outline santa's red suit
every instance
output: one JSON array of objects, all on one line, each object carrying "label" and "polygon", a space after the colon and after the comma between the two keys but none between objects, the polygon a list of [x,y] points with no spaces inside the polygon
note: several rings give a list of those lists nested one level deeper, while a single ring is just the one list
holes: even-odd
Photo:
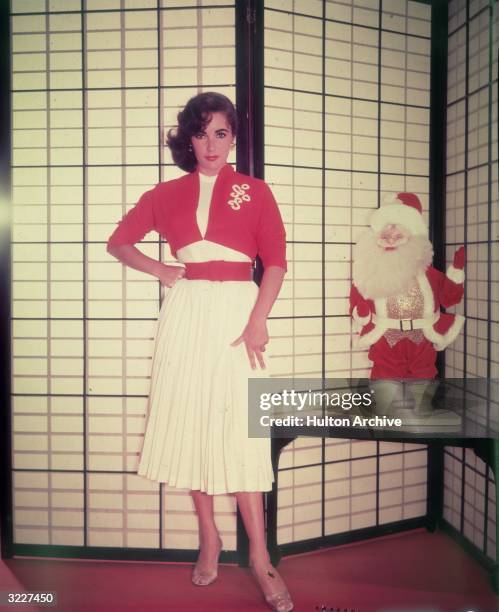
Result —
[{"label": "santa's red suit", "polygon": [[[456,338],[464,324],[464,316],[441,312],[441,306],[446,308],[458,304],[463,297],[464,285],[464,261],[449,267],[446,275],[431,266],[420,272],[408,283],[406,291],[385,297],[366,298],[353,283],[350,294],[350,312],[353,319],[361,328],[357,346],[370,349],[368,355],[373,362],[371,379],[408,379],[433,378],[438,374],[435,366],[436,352],[442,350]],[[401,216],[400,211],[404,203],[404,196],[414,194],[398,194],[396,204],[379,208],[370,224],[375,233],[388,223],[402,223],[416,233],[423,234],[422,218],[419,200],[414,214],[419,215],[419,219],[405,209]],[[416,223],[411,228],[411,221]]]}]

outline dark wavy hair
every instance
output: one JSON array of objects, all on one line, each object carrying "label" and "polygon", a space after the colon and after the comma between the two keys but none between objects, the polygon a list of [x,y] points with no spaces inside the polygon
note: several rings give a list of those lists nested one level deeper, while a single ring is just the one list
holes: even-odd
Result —
[{"label": "dark wavy hair", "polygon": [[192,97],[187,103],[183,110],[178,113],[177,120],[177,128],[169,130],[167,136],[167,145],[170,149],[175,164],[187,172],[193,172],[198,165],[191,145],[191,138],[205,129],[207,124],[211,121],[213,113],[219,112],[224,114],[234,136],[237,130],[237,117],[234,105],[227,96],[214,92],[205,92]]}]

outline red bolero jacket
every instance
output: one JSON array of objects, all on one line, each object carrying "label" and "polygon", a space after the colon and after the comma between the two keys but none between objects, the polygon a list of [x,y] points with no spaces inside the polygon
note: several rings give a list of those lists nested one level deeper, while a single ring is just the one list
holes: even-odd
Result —
[{"label": "red bolero jacket", "polygon": [[[239,251],[254,259],[258,253],[265,267],[278,266],[287,270],[285,230],[278,207],[270,189],[264,181],[234,171],[231,165],[226,164],[220,171],[215,182],[205,239]],[[196,171],[176,179],[160,183],[142,195],[136,205],[123,218],[108,240],[107,247],[137,243],[150,231],[154,229],[169,243],[171,252],[174,257],[179,249],[203,239],[196,222],[196,213],[199,197],[199,177]]]}]

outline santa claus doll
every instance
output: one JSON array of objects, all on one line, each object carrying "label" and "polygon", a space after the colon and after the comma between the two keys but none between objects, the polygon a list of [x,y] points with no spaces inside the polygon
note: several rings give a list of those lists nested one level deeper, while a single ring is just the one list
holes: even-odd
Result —
[{"label": "santa claus doll", "polygon": [[441,312],[441,307],[447,308],[459,303],[463,296],[465,253],[462,246],[455,253],[453,263],[444,274],[432,266],[433,249],[428,237],[428,229],[424,221],[420,199],[413,193],[400,193],[392,197],[373,213],[370,219],[370,229],[360,237],[354,249],[353,260],[353,282],[350,295],[350,314],[360,328],[358,346],[369,348],[368,357],[373,362],[370,379],[388,381],[381,385],[374,385],[378,403],[385,409],[403,400],[402,382],[409,381],[415,410],[425,414],[431,410],[431,399],[436,387],[428,383],[437,375],[436,355],[456,338],[465,322],[462,315]]}]

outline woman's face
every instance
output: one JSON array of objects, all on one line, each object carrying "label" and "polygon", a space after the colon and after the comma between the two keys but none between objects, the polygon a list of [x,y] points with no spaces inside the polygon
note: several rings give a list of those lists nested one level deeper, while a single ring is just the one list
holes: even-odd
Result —
[{"label": "woman's face", "polygon": [[231,147],[234,141],[234,136],[225,115],[219,112],[215,112],[204,130],[192,136],[191,140],[193,151],[197,161],[198,167],[198,171],[203,174],[210,176],[216,175],[219,171],[226,163]]}]

